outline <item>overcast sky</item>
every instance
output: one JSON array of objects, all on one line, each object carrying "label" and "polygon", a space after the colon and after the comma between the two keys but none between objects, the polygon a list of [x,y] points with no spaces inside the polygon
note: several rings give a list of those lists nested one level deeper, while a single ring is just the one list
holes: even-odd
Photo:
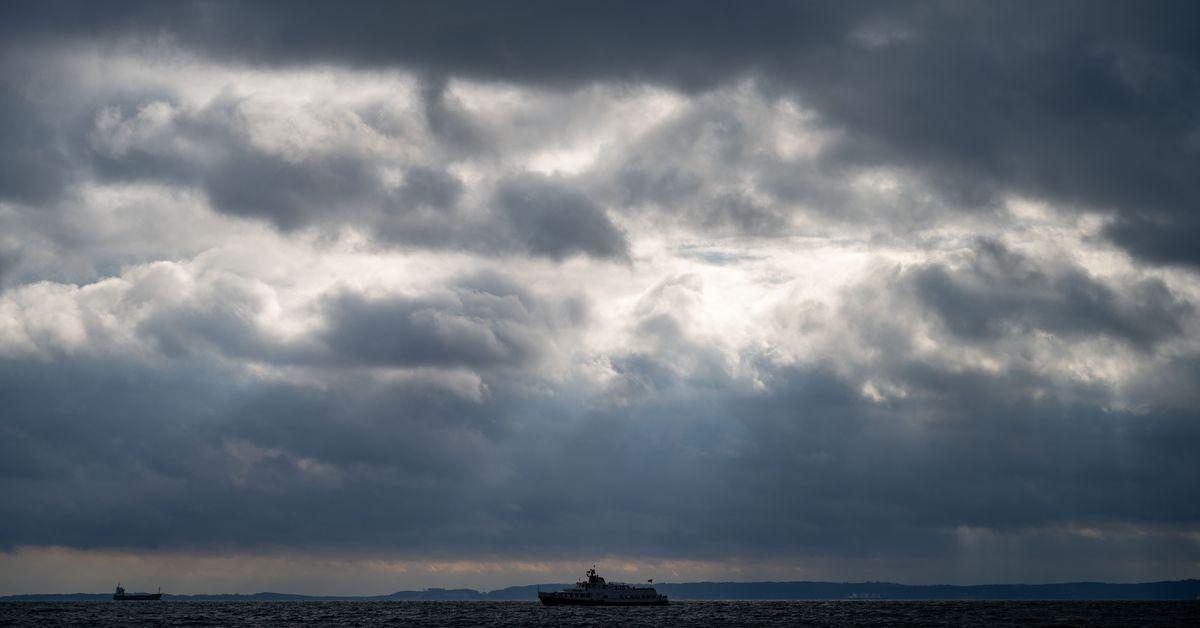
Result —
[{"label": "overcast sky", "polygon": [[434,585],[484,587],[570,580],[594,562],[618,579],[698,580],[1129,581],[1200,577],[1200,4],[1193,2],[456,2],[404,3],[38,2],[0,4],[0,593],[109,590],[115,582],[176,592],[380,593]]}]

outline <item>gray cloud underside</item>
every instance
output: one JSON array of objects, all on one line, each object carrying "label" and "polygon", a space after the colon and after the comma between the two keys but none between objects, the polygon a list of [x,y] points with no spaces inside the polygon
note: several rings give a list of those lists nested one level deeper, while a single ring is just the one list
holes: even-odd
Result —
[{"label": "gray cloud underside", "polygon": [[[1195,484],[1200,426],[1193,399],[1162,397],[1142,412],[1118,408],[1113,393],[1084,380],[1054,379],[1004,345],[1035,328],[1065,340],[1111,337],[1149,352],[1172,332],[1148,339],[1105,285],[1070,268],[1051,270],[986,241],[963,265],[905,269],[891,293],[870,282],[846,288],[841,355],[822,366],[781,365],[751,350],[736,358],[765,386],[756,392],[737,379],[727,358],[687,331],[675,310],[648,307],[632,330],[631,348],[609,356],[616,379],[603,387],[573,378],[543,387],[513,386],[509,366],[527,364],[586,316],[580,304],[534,295],[496,274],[464,277],[438,293],[399,297],[333,292],[323,302],[323,348],[283,347],[249,322],[259,304],[230,285],[152,318],[137,332],[156,342],[168,359],[74,357],[0,363],[6,498],[0,506],[0,537],[8,544],[178,548],[307,544],[454,555],[476,551],[573,555],[616,551],[678,557],[770,556],[782,553],[842,556],[954,556],[962,527],[1015,535],[1018,555],[1070,562],[1077,552],[1099,551],[1102,542],[1062,530],[1136,525],[1151,535],[1132,545],[1103,544],[1120,559],[1195,560],[1198,554],[1183,532],[1200,516]],[[329,378],[321,388],[244,377],[230,355],[268,363],[346,364],[470,368],[480,374],[489,392],[473,400],[427,380],[389,382],[354,376]],[[989,344],[1004,361],[1000,370],[966,369],[920,357],[908,345],[923,317],[900,315],[913,307],[945,325],[940,333]],[[1035,283],[1073,282],[1083,287],[1051,298],[1038,290],[1014,298],[1004,282],[980,279],[1018,275]],[[1139,319],[1180,316],[1184,306],[1168,293],[1142,306]],[[977,309],[949,319],[946,293],[972,290]],[[905,389],[905,395],[871,402],[860,391],[870,379]],[[1096,313],[1076,330],[1057,325],[1083,298]],[[648,294],[651,303],[676,286],[694,290],[694,280],[678,279]],[[194,310],[209,301],[230,304],[224,312]]]},{"label": "gray cloud underside", "polygon": [[[80,363],[51,370],[6,364],[4,381],[13,419],[5,427],[7,494],[3,531],[7,544],[157,547],[307,543],[406,550],[582,553],[616,551],[677,556],[713,556],[724,552],[953,553],[952,529],[965,524],[1019,532],[1030,528],[1122,522],[1168,527],[1200,517],[1189,478],[1199,470],[1188,446],[1198,437],[1193,413],[1139,417],[1051,399],[1032,403],[1014,397],[1030,376],[1016,371],[1001,379],[912,367],[907,380],[923,387],[917,399],[881,409],[865,404],[849,384],[822,372],[770,371],[775,393],[764,396],[729,395],[693,389],[691,402],[659,394],[620,412],[592,411],[529,399],[495,398],[481,406],[419,387],[337,391],[326,396],[291,387],[229,387],[229,374],[198,368],[157,369]],[[931,399],[950,415],[922,427]],[[238,458],[243,442],[266,449],[253,458]],[[983,403],[984,410],[963,421],[958,409]],[[617,549],[604,531],[630,532]],[[89,421],[76,420],[83,406]]]},{"label": "gray cloud underside", "polygon": [[[688,90],[704,90],[744,76],[760,76],[766,90],[795,94],[842,136],[823,158],[832,167],[892,166],[921,176],[955,207],[986,207],[1013,191],[1112,215],[1105,235],[1135,256],[1151,262],[1195,265],[1200,185],[1193,173],[1200,170],[1200,48],[1190,26],[1200,17],[1193,2],[1164,2],[1143,6],[1121,3],[837,3],[775,2],[742,7],[685,3],[524,3],[518,8],[481,2],[311,7],[299,12],[287,3],[133,3],[80,7],[72,3],[8,4],[5,36],[15,45],[45,40],[135,40],[150,31],[210,56],[236,62],[295,65],[329,63],[361,67],[397,66],[417,70],[437,84],[449,75],[567,88],[595,81],[657,82]],[[23,173],[11,192],[26,198],[43,197],[65,178],[58,154],[24,143],[14,134],[21,158],[8,173]],[[463,146],[476,141],[467,128],[444,116],[433,121]],[[267,171],[268,181],[292,182],[288,172]],[[278,199],[261,198],[256,211],[270,212]],[[218,187],[237,208],[238,190]],[[354,177],[339,180],[354,188]]]},{"label": "gray cloud underside", "polygon": [[[320,330],[299,340],[278,340],[256,320],[266,306],[261,295],[243,283],[217,281],[205,289],[196,290],[182,300],[158,308],[138,325],[138,333],[164,355],[178,357],[212,355],[283,365],[339,367],[416,367],[485,369],[508,366],[517,367],[534,365],[554,345],[558,332],[578,327],[587,319],[588,303],[582,296],[547,297],[535,295],[496,273],[485,272],[447,282],[441,290],[419,295],[366,295],[340,289],[325,296],[319,308]],[[143,282],[146,290],[172,290],[152,278]]]},{"label": "gray cloud underside", "polygon": [[1063,337],[1105,335],[1145,348],[1181,334],[1195,309],[1190,303],[1178,299],[1160,280],[1148,279],[1111,286],[1091,278],[1085,270],[1073,267],[1046,270],[995,241],[978,242],[979,250],[964,272],[954,273],[937,264],[920,269],[911,278],[912,288],[921,302],[938,315],[956,336],[970,340],[993,340],[1006,334],[1028,334],[1039,330]]}]

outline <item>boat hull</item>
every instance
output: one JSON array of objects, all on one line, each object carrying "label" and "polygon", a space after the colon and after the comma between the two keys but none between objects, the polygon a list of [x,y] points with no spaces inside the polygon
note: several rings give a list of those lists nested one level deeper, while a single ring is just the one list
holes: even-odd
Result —
[{"label": "boat hull", "polygon": [[539,592],[538,597],[542,604],[548,606],[556,606],[560,605],[569,606],[664,606],[670,604],[666,598],[654,598],[642,600],[634,599],[599,599],[566,597],[548,593]]},{"label": "boat hull", "polygon": [[150,594],[113,594],[113,601],[137,601],[160,600],[162,595],[161,593],[154,593]]}]

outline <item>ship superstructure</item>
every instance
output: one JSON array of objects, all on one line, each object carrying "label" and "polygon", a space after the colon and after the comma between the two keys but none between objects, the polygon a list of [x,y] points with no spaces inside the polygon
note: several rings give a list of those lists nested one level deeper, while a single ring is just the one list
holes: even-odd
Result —
[{"label": "ship superstructure", "polygon": [[622,583],[609,583],[602,577],[598,576],[594,567],[586,572],[587,579],[577,582],[574,587],[552,592],[538,592],[538,598],[545,605],[586,605],[591,606],[604,605],[619,606],[664,605],[669,603],[666,595],[658,594],[655,587]]}]

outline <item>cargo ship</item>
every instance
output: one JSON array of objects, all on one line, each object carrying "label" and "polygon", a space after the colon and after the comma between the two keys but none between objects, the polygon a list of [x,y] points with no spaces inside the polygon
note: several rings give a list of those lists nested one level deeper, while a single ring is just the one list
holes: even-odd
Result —
[{"label": "cargo ship", "polygon": [[576,583],[574,587],[552,592],[538,592],[538,599],[545,605],[623,606],[668,605],[667,595],[658,594],[654,587],[621,583],[609,583],[602,577],[598,576],[594,567],[586,572],[587,579]]}]

